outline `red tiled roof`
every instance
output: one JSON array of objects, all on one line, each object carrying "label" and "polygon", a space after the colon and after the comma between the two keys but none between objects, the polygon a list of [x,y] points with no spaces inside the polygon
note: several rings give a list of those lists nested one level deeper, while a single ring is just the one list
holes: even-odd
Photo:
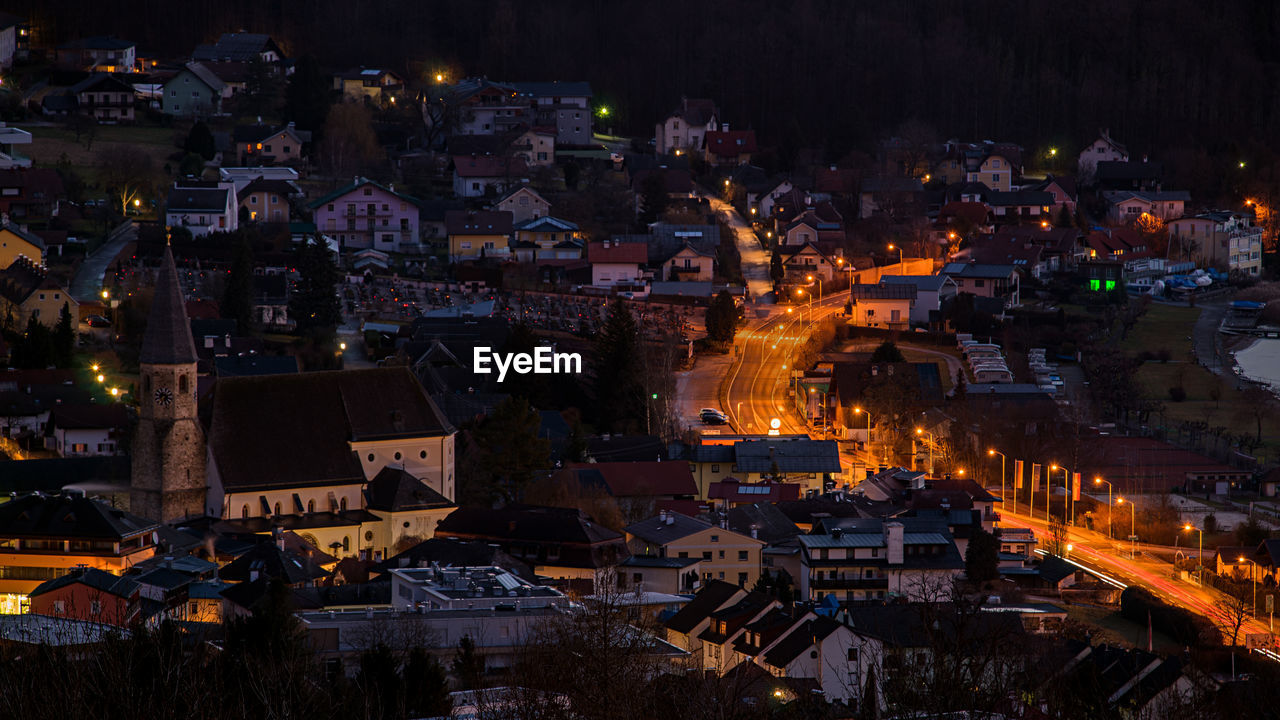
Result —
[{"label": "red tiled roof", "polygon": [[648,254],[648,248],[645,243],[633,242],[623,243],[603,241],[589,243],[587,247],[587,260],[592,263],[630,263],[643,264],[647,262]]},{"label": "red tiled roof", "polygon": [[829,193],[841,193],[848,194],[856,191],[858,183],[858,171],[851,169],[829,167],[815,171],[814,183],[816,192]]},{"label": "red tiled roof", "polygon": [[705,136],[706,149],[713,154],[722,157],[734,157],[743,153],[754,153],[756,149],[756,137],[753,130],[732,130],[728,131],[708,131]]},{"label": "red tiled roof", "polygon": [[454,156],[453,160],[457,174],[462,177],[518,177],[527,173],[527,167],[523,159],[519,157],[479,156]]}]

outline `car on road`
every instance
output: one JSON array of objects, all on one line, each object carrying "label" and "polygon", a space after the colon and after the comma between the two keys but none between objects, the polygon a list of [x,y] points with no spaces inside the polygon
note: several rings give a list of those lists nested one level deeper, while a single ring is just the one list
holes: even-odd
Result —
[{"label": "car on road", "polygon": [[90,315],[85,318],[85,323],[91,327],[98,328],[104,328],[111,327],[111,322],[106,318],[100,315]]},{"label": "car on road", "polygon": [[699,417],[705,424],[716,425],[728,424],[728,419],[726,415],[718,409],[710,408],[704,408],[700,410]]}]

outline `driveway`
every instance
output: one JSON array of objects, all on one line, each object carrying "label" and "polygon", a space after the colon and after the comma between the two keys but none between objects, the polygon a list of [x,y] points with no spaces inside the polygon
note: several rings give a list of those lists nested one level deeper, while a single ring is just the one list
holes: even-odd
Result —
[{"label": "driveway", "polygon": [[731,205],[716,197],[699,194],[706,199],[713,210],[724,215],[727,223],[734,233],[736,245],[741,259],[741,269],[750,297],[757,301],[772,292],[772,283],[770,277],[770,255],[764,249],[750,226]]}]

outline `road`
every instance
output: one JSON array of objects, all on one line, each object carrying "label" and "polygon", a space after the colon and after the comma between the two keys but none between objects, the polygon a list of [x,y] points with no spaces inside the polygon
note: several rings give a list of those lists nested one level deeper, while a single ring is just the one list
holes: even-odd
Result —
[{"label": "road", "polygon": [[[1184,608],[1210,619],[1223,631],[1225,640],[1229,641],[1234,631],[1224,610],[1224,595],[1210,586],[1200,587],[1191,582],[1175,579],[1177,573],[1174,566],[1157,558],[1152,552],[1168,548],[1137,543],[1135,557],[1129,558],[1130,544],[1124,540],[1114,540],[1085,528],[1068,528],[1065,540],[1072,548],[1067,554],[1070,560],[1093,572],[1110,584],[1121,587],[1131,585],[1143,587],[1167,602]],[[1031,528],[1043,540],[1050,537],[1050,530],[1043,518],[1030,518],[1024,514],[1001,508],[1001,526]],[[1238,641],[1242,644],[1246,634],[1264,634],[1269,632],[1268,619],[1248,619],[1241,626]],[[1280,659],[1280,655],[1267,653],[1273,659]],[[1194,548],[1187,550],[1183,552],[1197,552]],[[1212,553],[1206,553],[1206,557],[1212,558]]]},{"label": "road", "polygon": [[707,200],[712,210],[725,215],[727,224],[733,229],[740,257],[742,274],[746,283],[750,299],[758,300],[767,296],[772,292],[772,283],[770,277],[770,255],[762,246],[750,226],[730,204],[716,197],[708,195],[699,195]]},{"label": "road", "polygon": [[100,299],[105,274],[111,265],[128,244],[137,239],[137,224],[130,223],[127,228],[115,234],[104,244],[98,248],[81,263],[72,281],[70,293],[78,302],[95,301]]}]

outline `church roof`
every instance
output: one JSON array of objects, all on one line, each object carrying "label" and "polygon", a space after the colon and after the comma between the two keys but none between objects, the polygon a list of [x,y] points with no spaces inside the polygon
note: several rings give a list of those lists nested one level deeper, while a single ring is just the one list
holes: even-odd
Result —
[{"label": "church roof", "polygon": [[171,248],[167,245],[158,275],[141,351],[140,362],[152,364],[180,364],[197,362],[197,356],[184,306],[183,297]]}]

